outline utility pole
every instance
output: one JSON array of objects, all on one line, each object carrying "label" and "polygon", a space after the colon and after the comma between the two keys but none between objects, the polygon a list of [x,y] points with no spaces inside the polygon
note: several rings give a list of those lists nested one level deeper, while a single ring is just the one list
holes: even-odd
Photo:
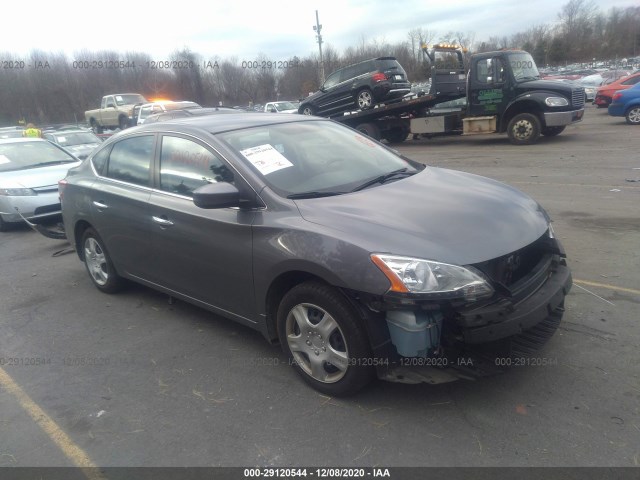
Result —
[{"label": "utility pole", "polygon": [[322,44],[323,42],[321,32],[322,26],[319,22],[318,10],[316,10],[316,25],[312,29],[317,32],[316,38],[319,46],[320,68],[320,81],[322,85],[325,80],[324,67],[322,51]]}]

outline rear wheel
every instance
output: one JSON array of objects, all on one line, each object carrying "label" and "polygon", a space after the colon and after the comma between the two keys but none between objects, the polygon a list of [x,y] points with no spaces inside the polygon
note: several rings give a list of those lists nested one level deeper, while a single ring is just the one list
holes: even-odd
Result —
[{"label": "rear wheel", "polygon": [[376,140],[380,140],[381,136],[380,129],[375,125],[371,123],[364,123],[357,126],[356,130]]},{"label": "rear wheel", "polygon": [[628,124],[636,125],[640,124],[640,106],[634,106],[627,111],[625,117]]},{"label": "rear wheel", "polygon": [[360,90],[356,96],[356,105],[359,109],[363,110],[367,110],[373,108],[374,104],[372,92],[367,88]]},{"label": "rear wheel", "polygon": [[507,129],[508,136],[512,144],[519,145],[526,145],[535,143],[539,139],[541,128],[540,121],[536,115],[528,113],[521,113],[513,117],[509,123]]},{"label": "rear wheel", "polygon": [[404,129],[400,128],[395,128],[397,129],[390,130],[384,133],[384,139],[391,143],[391,144],[404,142],[408,136],[408,132]]},{"label": "rear wheel", "polygon": [[284,351],[303,380],[317,390],[329,395],[349,395],[355,393],[372,380],[376,371],[372,366],[370,345],[365,331],[352,307],[339,291],[320,282],[309,281],[292,288],[284,297],[279,305],[277,317],[279,338]]},{"label": "rear wheel", "polygon": [[8,222],[6,222],[3,220],[1,214],[0,217],[0,232],[5,232],[9,230],[9,227]]},{"label": "rear wheel", "polygon": [[95,134],[102,134],[103,132],[103,128],[97,123],[95,119],[91,119],[90,124],[91,127]]},{"label": "rear wheel", "polygon": [[546,127],[542,129],[542,134],[545,136],[550,136],[548,137],[556,136],[563,132],[565,130],[565,126],[553,126],[551,127]]},{"label": "rear wheel", "polygon": [[84,262],[91,279],[96,287],[103,292],[108,293],[114,293],[121,289],[123,284],[123,280],[117,273],[113,265],[102,240],[94,229],[88,228],[84,233],[82,237],[82,252]]}]

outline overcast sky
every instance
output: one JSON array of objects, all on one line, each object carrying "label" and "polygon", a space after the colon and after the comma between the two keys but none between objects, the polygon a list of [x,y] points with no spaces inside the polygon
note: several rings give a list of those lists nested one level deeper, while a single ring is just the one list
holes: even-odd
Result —
[{"label": "overcast sky", "polygon": [[[395,43],[407,40],[407,31],[419,27],[436,33],[436,39],[450,31],[460,31],[474,36],[476,43],[493,36],[508,36],[536,25],[556,23],[563,0],[325,0],[321,1],[295,0],[222,0],[169,2],[134,0],[111,0],[107,2],[58,0],[48,3],[9,1],[0,6],[3,20],[0,30],[0,50],[23,54],[35,47],[50,52],[63,52],[73,58],[73,53],[83,49],[145,52],[151,54],[155,60],[166,60],[173,51],[186,47],[208,59],[217,55],[222,58],[235,57],[239,60],[254,60],[261,52],[273,60],[285,60],[295,55],[303,57],[318,50],[313,28],[315,24],[315,9],[319,11],[324,45],[331,45],[341,52],[344,48],[373,40]],[[603,13],[612,7],[638,6],[638,0],[593,0]]]}]

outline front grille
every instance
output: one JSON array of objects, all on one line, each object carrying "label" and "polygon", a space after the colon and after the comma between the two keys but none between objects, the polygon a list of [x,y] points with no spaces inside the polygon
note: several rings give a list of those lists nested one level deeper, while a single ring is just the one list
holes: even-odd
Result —
[{"label": "front grille", "polygon": [[580,87],[581,88],[576,88],[572,89],[572,106],[577,107],[584,107],[585,103],[585,93],[584,88]]},{"label": "front grille", "polygon": [[548,239],[547,232],[537,240],[523,248],[508,254],[474,266],[480,270],[493,281],[506,287],[510,287],[534,271],[538,265],[542,265],[541,262],[544,256],[550,252],[547,245]]},{"label": "front grille", "polygon": [[549,339],[553,336],[561,321],[564,310],[563,303],[549,314],[549,316],[533,327],[524,331],[520,334],[514,336],[511,341],[511,355],[513,358],[524,357],[529,357],[533,355],[544,346]]}]

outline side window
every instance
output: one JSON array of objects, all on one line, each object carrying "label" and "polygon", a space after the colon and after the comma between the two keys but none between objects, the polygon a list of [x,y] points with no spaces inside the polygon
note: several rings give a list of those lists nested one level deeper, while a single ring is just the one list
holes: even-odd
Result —
[{"label": "side window", "polygon": [[142,186],[149,186],[149,172],[153,154],[153,136],[140,136],[121,140],[113,146],[109,157],[106,176],[110,178]]},{"label": "side window", "polygon": [[105,167],[107,163],[107,160],[109,156],[110,148],[107,147],[101,150],[93,156],[91,161],[96,172],[101,176],[105,174]]},{"label": "side window", "polygon": [[215,154],[203,146],[189,139],[165,135],[162,139],[160,158],[160,189],[164,191],[187,196],[191,196],[195,189],[208,183],[225,182],[233,183],[234,177],[230,168]]},{"label": "side window", "polygon": [[492,63],[492,59],[482,59],[477,62],[476,75],[476,81],[483,83],[493,83],[492,73],[492,69],[493,67]]},{"label": "side window", "polygon": [[640,82],[640,75],[622,82],[623,85],[634,85],[639,82]]},{"label": "side window", "polygon": [[499,58],[497,58],[493,60],[495,60],[496,74],[496,82],[499,83],[504,83],[506,80],[506,70],[505,65],[503,59]]},{"label": "side window", "polygon": [[350,80],[358,76],[357,71],[357,66],[351,66],[343,69],[340,77],[340,81],[342,82]]},{"label": "side window", "polygon": [[361,75],[376,71],[376,67],[374,62],[368,61],[370,62],[364,62],[358,65],[356,75]]},{"label": "side window", "polygon": [[334,73],[328,77],[323,85],[323,88],[327,89],[332,87],[339,83],[339,79],[340,77],[341,71],[339,71]]}]

